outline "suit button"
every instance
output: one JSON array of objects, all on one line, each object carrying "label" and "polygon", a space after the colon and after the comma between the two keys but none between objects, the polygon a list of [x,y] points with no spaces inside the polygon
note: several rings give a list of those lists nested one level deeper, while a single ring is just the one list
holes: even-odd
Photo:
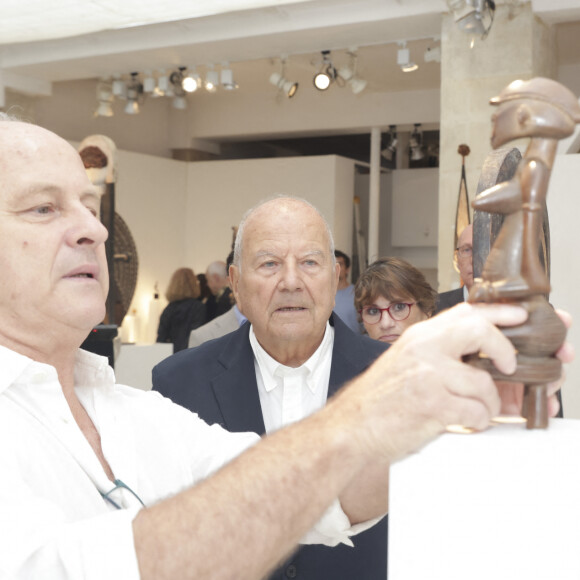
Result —
[{"label": "suit button", "polygon": [[291,564],[286,569],[286,576],[289,578],[296,578],[297,574],[297,570],[296,566]]}]

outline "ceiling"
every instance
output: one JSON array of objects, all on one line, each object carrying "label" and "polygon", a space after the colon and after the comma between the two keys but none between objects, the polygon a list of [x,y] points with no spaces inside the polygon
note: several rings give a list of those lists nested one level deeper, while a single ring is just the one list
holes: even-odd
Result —
[{"label": "ceiling", "polygon": [[[369,83],[369,91],[438,89],[440,82],[440,65],[436,62],[425,62],[423,55],[427,49],[439,43],[442,15],[448,11],[446,0],[194,0],[172,0],[166,3],[142,0],[52,0],[48,11],[45,0],[29,0],[25,3],[8,0],[3,3],[0,24],[0,88],[33,95],[51,95],[52,83],[130,74],[134,71],[145,72],[197,66],[203,73],[208,65],[230,63],[242,92],[263,90],[269,76],[279,65],[281,56],[288,57],[287,73],[309,80],[322,50],[331,50],[336,63],[344,62],[348,49],[357,48],[359,72]],[[580,2],[576,0],[532,0],[534,12],[547,22],[559,24],[559,63],[580,61]],[[403,74],[396,63],[397,50],[401,41],[407,41],[412,57],[421,67],[414,74]],[[515,17],[522,0],[495,0],[499,4],[508,4]],[[272,148],[299,147],[298,143],[273,143]]]},{"label": "ceiling", "polygon": [[[114,0],[53,0],[48,11],[44,0],[30,0],[25,4],[12,0],[3,3],[0,25],[0,67],[4,86],[24,92],[46,94],[51,82],[92,78],[139,71],[227,62],[234,63],[276,58],[282,55],[311,55],[325,49],[335,50],[386,44],[409,40],[437,38],[440,34],[442,14],[448,11],[445,0],[198,0],[173,1],[162,3],[146,0],[118,2]],[[534,11],[547,22],[580,21],[580,3],[576,0],[533,0]],[[522,0],[506,0],[515,10]],[[578,50],[578,42],[572,42],[569,50]]]}]

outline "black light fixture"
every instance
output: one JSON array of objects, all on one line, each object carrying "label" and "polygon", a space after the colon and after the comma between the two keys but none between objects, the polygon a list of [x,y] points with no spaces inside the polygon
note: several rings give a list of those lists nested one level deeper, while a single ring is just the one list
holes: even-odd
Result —
[{"label": "black light fixture", "polygon": [[409,151],[410,159],[415,161],[423,159],[424,155],[422,148],[422,133],[420,129],[421,124],[416,123],[418,124],[414,124],[414,128],[410,138],[409,145]]},{"label": "black light fixture", "polygon": [[321,52],[323,60],[319,72],[314,75],[313,80],[315,88],[321,91],[327,90],[331,84],[337,78],[337,72],[330,58],[330,50],[325,50]]},{"label": "black light fixture", "polygon": [[381,155],[388,161],[392,161],[396,153],[398,144],[396,125],[389,125],[389,142],[387,146],[381,151]]}]

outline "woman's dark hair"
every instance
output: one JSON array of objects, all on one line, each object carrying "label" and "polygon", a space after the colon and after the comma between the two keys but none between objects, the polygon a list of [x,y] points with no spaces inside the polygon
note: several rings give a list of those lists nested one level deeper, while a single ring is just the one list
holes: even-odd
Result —
[{"label": "woman's dark hair", "polygon": [[189,298],[198,298],[200,295],[200,289],[198,280],[191,268],[180,268],[174,272],[170,280],[165,296],[169,302],[173,302]]},{"label": "woman's dark hair", "polygon": [[368,305],[372,304],[377,297],[384,296],[388,301],[405,300],[416,302],[420,309],[428,316],[432,315],[436,307],[437,293],[429,284],[422,273],[415,267],[403,259],[392,257],[385,257],[375,261],[361,274],[355,286],[355,306],[358,311]]}]

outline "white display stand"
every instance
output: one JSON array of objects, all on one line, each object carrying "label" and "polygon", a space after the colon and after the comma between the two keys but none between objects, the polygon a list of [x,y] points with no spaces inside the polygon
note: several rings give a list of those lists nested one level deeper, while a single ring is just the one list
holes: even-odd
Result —
[{"label": "white display stand", "polygon": [[552,419],[548,430],[526,430],[524,425],[503,425],[472,435],[443,435],[416,454],[391,466],[390,486],[388,578],[394,580],[578,580],[580,576],[580,420]]},{"label": "white display stand", "polygon": [[153,367],[160,362],[173,354],[173,343],[155,343],[146,345],[128,344],[121,344],[120,351],[115,361],[115,375],[117,383],[139,388],[143,390],[150,390],[152,387],[152,381],[151,372]]}]

